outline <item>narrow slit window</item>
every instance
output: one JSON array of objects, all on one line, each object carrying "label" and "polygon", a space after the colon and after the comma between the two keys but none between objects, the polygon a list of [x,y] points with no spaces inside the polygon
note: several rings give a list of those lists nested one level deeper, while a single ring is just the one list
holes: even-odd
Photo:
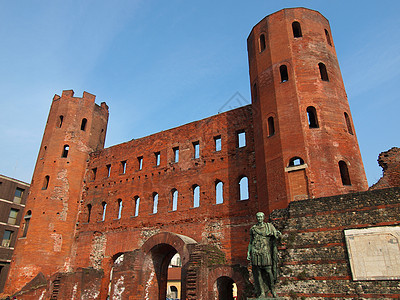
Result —
[{"label": "narrow slit window", "polygon": [[106,165],[107,171],[107,177],[110,177],[111,173],[111,164],[107,164],[109,165]]},{"label": "narrow slit window", "polygon": [[198,185],[194,185],[193,188],[193,207],[195,208],[199,207],[200,203],[200,187]]},{"label": "narrow slit window", "polygon": [[317,113],[315,107],[311,106],[308,106],[306,112],[307,110],[307,114],[308,120],[309,128],[319,128],[318,120],[317,115]]},{"label": "narrow slit window", "polygon": [[62,158],[67,158],[68,156],[69,149],[69,145],[64,145],[62,154]]},{"label": "narrow slit window", "polygon": [[265,35],[263,34],[261,34],[259,38],[259,46],[260,52],[264,51],[266,47],[266,42]]},{"label": "narrow slit window", "polygon": [[301,26],[299,22],[296,21],[292,23],[292,27],[294,38],[297,38],[302,37],[302,33]]},{"label": "narrow slit window", "polygon": [[43,186],[42,185],[42,190],[46,190],[48,188],[50,176],[48,175],[46,175],[44,179]]},{"label": "narrow slit window", "polygon": [[137,158],[138,160],[138,170],[142,170],[143,166],[143,156]]},{"label": "narrow slit window", "polygon": [[97,172],[97,168],[93,168],[92,171],[92,180],[95,180],[96,178]]},{"label": "narrow slit window", "polygon": [[216,198],[216,204],[222,204],[224,202],[223,195],[223,182],[221,181],[217,181],[215,186]]},{"label": "narrow slit window", "polygon": [[283,82],[287,82],[288,80],[288,73],[287,66],[285,65],[281,65],[280,68],[280,72],[281,80],[282,84]]},{"label": "narrow slit window", "polygon": [[287,166],[292,167],[297,166],[304,165],[304,160],[302,158],[298,157],[294,157],[289,160],[289,165]]},{"label": "narrow slit window", "polygon": [[26,237],[28,231],[30,220],[32,216],[31,210],[29,210],[26,214],[24,218],[25,223],[24,224],[23,229],[23,233],[22,237]]},{"label": "narrow slit window", "polygon": [[124,174],[126,173],[127,161],[121,161],[121,173]]},{"label": "narrow slit window", "polygon": [[93,205],[89,204],[87,206],[87,223],[91,222],[90,221],[91,215],[92,206]]},{"label": "narrow slit window", "polygon": [[199,141],[195,141],[197,142],[193,142],[194,156],[195,160],[196,159],[200,157],[200,148]]},{"label": "narrow slit window", "polygon": [[248,178],[246,177],[242,177],[239,182],[239,194],[240,200],[245,200],[249,199],[249,195]]},{"label": "narrow slit window", "polygon": [[117,219],[121,219],[122,213],[123,204],[122,199],[118,199],[117,201],[118,205],[118,212]]},{"label": "narrow slit window", "polygon": [[64,119],[63,115],[60,115],[57,121],[57,125],[55,125],[59,128],[61,128],[61,127],[63,123],[63,119]]},{"label": "narrow slit window", "polygon": [[105,221],[106,216],[106,212],[107,204],[106,202],[102,202],[102,209],[103,207],[102,214],[102,221]]},{"label": "narrow slit window", "polygon": [[344,114],[344,115],[347,128],[348,133],[352,134],[353,136],[353,131],[351,123],[349,116],[345,111]]},{"label": "narrow slit window", "polygon": [[275,134],[275,130],[274,119],[271,115],[268,119],[268,137],[273,136]]},{"label": "narrow slit window", "polygon": [[158,211],[158,193],[154,193],[153,196],[153,214],[156,214]]},{"label": "narrow slit window", "polygon": [[134,215],[136,218],[139,214],[139,212],[140,198],[137,196],[134,197],[135,207]]},{"label": "narrow slit window", "polygon": [[327,29],[324,29],[327,42],[331,47],[332,45],[332,44],[331,40],[330,35]]},{"label": "narrow slit window", "polygon": [[86,130],[87,120],[86,118],[83,118],[81,124],[81,130],[84,131]]},{"label": "narrow slit window", "polygon": [[318,64],[319,67],[321,80],[325,81],[329,81],[329,79],[326,66],[322,62]]},{"label": "narrow slit window", "polygon": [[156,152],[155,154],[154,152],[155,158],[155,160],[156,166],[160,166],[160,158],[161,160],[160,152]]},{"label": "narrow slit window", "polygon": [[172,211],[176,211],[177,210],[178,200],[178,191],[175,189],[173,189],[172,192]]},{"label": "narrow slit window", "polygon": [[221,136],[216,136],[215,138],[214,136],[215,150],[216,151],[221,151],[222,142],[221,140]]},{"label": "narrow slit window", "polygon": [[246,146],[246,135],[245,131],[242,130],[237,133],[238,143],[238,148],[241,148]]},{"label": "narrow slit window", "polygon": [[179,161],[179,147],[175,147],[174,149],[173,147],[174,157],[174,163],[178,163]]},{"label": "narrow slit window", "polygon": [[342,161],[339,161],[339,166],[340,174],[342,182],[343,185],[350,186],[351,184],[350,176],[348,170],[348,168],[346,162]]},{"label": "narrow slit window", "polygon": [[257,102],[258,98],[258,92],[257,85],[255,82],[253,85],[253,102]]}]

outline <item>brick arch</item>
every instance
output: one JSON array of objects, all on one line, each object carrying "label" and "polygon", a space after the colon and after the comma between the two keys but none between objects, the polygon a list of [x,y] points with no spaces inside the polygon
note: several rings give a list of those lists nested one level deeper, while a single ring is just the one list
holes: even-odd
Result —
[{"label": "brick arch", "polygon": [[236,283],[237,287],[237,299],[242,299],[242,295],[243,297],[246,286],[245,280],[240,272],[233,270],[233,268],[229,266],[220,266],[211,271],[208,275],[208,294],[211,295],[217,296],[219,295],[215,295],[214,286],[218,278],[223,277],[228,277],[230,278]]}]

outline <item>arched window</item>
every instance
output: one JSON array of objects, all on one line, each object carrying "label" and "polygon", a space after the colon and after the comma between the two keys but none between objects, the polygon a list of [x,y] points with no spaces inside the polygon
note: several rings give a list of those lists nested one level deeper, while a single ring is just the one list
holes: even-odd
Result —
[{"label": "arched window", "polygon": [[332,45],[332,44],[331,40],[330,35],[327,29],[324,29],[327,42],[331,47]]},{"label": "arched window", "polygon": [[344,115],[347,128],[348,133],[352,134],[353,136],[353,132],[350,119],[347,113],[345,112],[344,111]]},{"label": "arched window", "polygon": [[123,205],[122,204],[122,199],[119,199],[117,200],[118,204],[118,212],[117,219],[121,219]]},{"label": "arched window", "polygon": [[62,128],[61,127],[63,123],[63,117],[64,119],[63,115],[60,115],[57,121],[56,127],[57,126],[58,128]]},{"label": "arched window", "polygon": [[26,237],[27,235],[28,230],[31,217],[32,217],[32,213],[29,209],[24,218],[25,223],[24,224],[23,233],[22,237]]},{"label": "arched window", "polygon": [[342,161],[338,161],[340,162],[338,163],[341,177],[342,183],[344,185],[351,185],[351,182],[349,174],[348,169],[346,162]]},{"label": "arched window", "polygon": [[268,133],[268,137],[273,136],[275,133],[274,119],[271,115],[268,119],[268,126],[267,131]]},{"label": "arched window", "polygon": [[286,65],[282,65],[281,64],[280,69],[281,82],[285,82],[288,81],[288,72],[287,67]]},{"label": "arched window", "polygon": [[83,118],[81,124],[81,130],[84,131],[85,131],[87,122],[87,119],[85,118]]},{"label": "arched window", "polygon": [[47,189],[49,184],[49,180],[50,176],[48,175],[46,175],[44,179],[43,186],[42,185],[42,190],[46,190]]},{"label": "arched window", "polygon": [[134,216],[137,217],[139,214],[139,208],[140,200],[139,196],[135,196],[134,198],[135,206]]},{"label": "arched window", "polygon": [[222,204],[224,202],[223,195],[223,182],[218,180],[217,179],[215,187],[216,193],[216,204]]},{"label": "arched window", "polygon": [[175,299],[179,298],[178,297],[178,290],[176,286],[172,285],[170,287],[170,298]]},{"label": "arched window", "polygon": [[178,200],[178,191],[176,189],[172,189],[171,193],[172,199],[172,211],[176,211],[177,210]]},{"label": "arched window", "polygon": [[153,193],[153,214],[156,214],[158,210],[158,193]]},{"label": "arched window", "polygon": [[199,207],[200,201],[200,187],[197,185],[193,185],[192,190],[193,188],[193,206],[194,208]]},{"label": "arched window", "polygon": [[91,222],[90,221],[92,206],[93,205],[89,204],[87,206],[87,213],[88,211],[87,218],[87,223]]},{"label": "arched window", "polygon": [[106,202],[102,202],[102,209],[103,207],[102,216],[102,221],[105,221],[106,215],[106,210],[107,204]]},{"label": "arched window", "polygon": [[318,122],[317,113],[315,107],[311,106],[308,106],[306,112],[307,110],[307,114],[308,120],[309,128],[317,128],[319,127]]},{"label": "arched window", "polygon": [[324,64],[321,62],[318,64],[320,72],[321,80],[325,81],[329,81],[327,70],[325,64]]},{"label": "arched window", "polygon": [[298,38],[303,36],[302,35],[301,26],[299,22],[296,21],[292,23],[292,26],[294,38]]},{"label": "arched window", "polygon": [[297,166],[304,165],[304,160],[302,158],[298,157],[294,157],[289,160],[289,165],[287,166],[292,167]]},{"label": "arched window", "polygon": [[63,158],[66,158],[68,155],[69,149],[69,145],[64,145],[62,155]]},{"label": "arched window", "polygon": [[246,200],[249,199],[248,179],[247,177],[242,177],[239,182],[239,186],[240,198],[238,199],[242,200]]},{"label": "arched window", "polygon": [[266,47],[266,43],[265,36],[264,34],[261,34],[259,40],[259,46],[260,52],[264,51]]}]

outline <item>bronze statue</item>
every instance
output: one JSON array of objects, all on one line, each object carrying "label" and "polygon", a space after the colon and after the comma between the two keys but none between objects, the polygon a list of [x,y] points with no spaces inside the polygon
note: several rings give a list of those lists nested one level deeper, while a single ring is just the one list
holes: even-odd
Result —
[{"label": "bronze statue", "polygon": [[256,216],[258,224],[252,226],[250,232],[250,242],[248,248],[247,259],[251,261],[254,279],[257,291],[260,297],[266,297],[269,288],[273,297],[277,297],[274,288],[277,277],[277,263],[278,257],[277,244],[277,240],[281,237],[281,233],[270,223],[265,223],[264,220],[265,216],[263,212],[258,212]]}]

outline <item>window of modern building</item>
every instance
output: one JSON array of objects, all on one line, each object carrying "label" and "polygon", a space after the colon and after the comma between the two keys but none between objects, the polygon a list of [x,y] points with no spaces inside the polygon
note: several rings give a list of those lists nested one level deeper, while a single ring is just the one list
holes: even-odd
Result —
[{"label": "window of modern building", "polygon": [[298,157],[294,157],[289,160],[289,164],[288,166],[290,167],[299,166],[304,164],[304,160],[302,158]]},{"label": "window of modern building", "polygon": [[173,148],[174,158],[174,163],[178,163],[179,161],[179,147],[175,147]]},{"label": "window of modern building", "polygon": [[195,141],[197,142],[193,142],[194,156],[195,160],[196,159],[200,157],[200,148],[199,141]]},{"label": "window of modern building", "polygon": [[223,195],[223,182],[219,180],[217,180],[215,186],[216,200],[216,204],[222,204],[224,202]]},{"label": "window of modern building", "polygon": [[321,80],[325,81],[329,81],[328,72],[327,74],[327,69],[324,63],[322,63],[322,62],[318,64],[319,67]]},{"label": "window of modern building", "polygon": [[327,29],[324,29],[327,42],[331,47],[332,45],[332,44],[331,40],[330,35]]},{"label": "window of modern building", "polygon": [[143,166],[143,156],[141,156],[137,158],[138,160],[138,170],[142,170]]},{"label": "window of modern building", "polygon": [[118,212],[117,219],[121,219],[122,213],[123,204],[122,199],[118,199],[117,201],[118,205]]},{"label": "window of modern building", "polygon": [[20,204],[23,196],[24,190],[25,189],[17,188],[16,188],[14,197],[13,202],[17,204]]},{"label": "window of modern building", "polygon": [[215,136],[214,139],[215,147],[215,151],[221,151],[222,142],[221,137],[222,136]]},{"label": "window of modern building", "polygon": [[63,148],[62,156],[60,157],[66,158],[68,157],[69,147],[69,145],[64,145]]},{"label": "window of modern building", "polygon": [[350,186],[351,184],[350,176],[349,173],[348,168],[346,162],[345,162],[341,160],[341,161],[338,162],[341,178],[343,186],[344,185]]},{"label": "window of modern building", "polygon": [[275,134],[275,130],[274,119],[272,116],[270,116],[267,121],[268,129],[267,127],[268,137],[275,135],[273,134]]},{"label": "window of modern building", "polygon": [[139,196],[135,196],[134,199],[134,206],[135,208],[134,215],[136,218],[139,214],[139,210],[140,200]]},{"label": "window of modern building", "polygon": [[345,121],[348,133],[352,134],[353,136],[353,131],[351,123],[349,116],[345,111],[344,113]]},{"label": "window of modern building", "polygon": [[172,211],[176,211],[177,210],[178,200],[178,191],[176,189],[172,189],[171,193],[172,197]]},{"label": "window of modern building", "polygon": [[307,110],[307,114],[308,120],[309,128],[319,128],[318,120],[317,115],[317,113],[315,107],[311,106],[308,106],[306,112]]},{"label": "window of modern building", "polygon": [[288,80],[288,73],[287,66],[285,65],[281,65],[279,69],[280,69],[281,82],[284,83],[282,82],[287,82]]},{"label": "window of modern building", "polygon": [[2,245],[0,246],[9,248],[11,243],[11,240],[13,235],[13,231],[7,230],[5,230],[3,235],[2,244]]},{"label": "window of modern building", "polygon": [[87,119],[85,118],[83,118],[81,124],[81,130],[84,131],[85,131],[87,123]]},{"label": "window of modern building", "polygon": [[158,200],[159,196],[158,193],[154,193],[153,196],[153,214],[156,214],[158,211]]},{"label": "window of modern building", "polygon": [[200,203],[200,187],[197,185],[193,185],[192,190],[193,188],[193,207],[195,208],[199,207]]},{"label": "window of modern building", "polygon": [[302,33],[301,26],[299,22],[296,21],[292,23],[293,34],[295,38],[297,38],[302,37]]},{"label": "window of modern building", "polygon": [[43,186],[42,185],[42,190],[46,190],[48,188],[49,180],[50,176],[48,175],[46,175],[44,179]]},{"label": "window of modern building", "polygon": [[160,152],[156,152],[154,153],[155,157],[155,161],[157,167],[158,166],[160,165],[160,158],[161,160]]},{"label": "window of modern building", "polygon": [[266,42],[265,35],[263,34],[261,34],[259,38],[259,51],[261,52],[265,50],[266,46]]},{"label": "window of modern building", "polygon": [[105,221],[106,217],[106,212],[107,204],[106,202],[102,202],[102,209],[103,207],[102,216],[102,221]]},{"label": "window of modern building", "polygon": [[15,209],[11,208],[13,209],[10,209],[10,211],[8,219],[8,224],[15,225],[17,221],[17,218],[19,210]]},{"label": "window of modern building", "polygon": [[248,178],[244,176],[244,177],[241,178],[239,182],[239,194],[240,192],[239,199],[241,200],[245,200],[249,199],[249,193]]},{"label": "window of modern building", "polygon": [[24,222],[23,233],[22,237],[26,237],[28,231],[30,220],[32,216],[32,214],[31,210],[27,210],[29,211],[27,212],[24,218]]},{"label": "window of modern building", "polygon": [[238,148],[241,148],[246,146],[246,132],[243,130],[239,131],[237,133],[238,144]]}]

